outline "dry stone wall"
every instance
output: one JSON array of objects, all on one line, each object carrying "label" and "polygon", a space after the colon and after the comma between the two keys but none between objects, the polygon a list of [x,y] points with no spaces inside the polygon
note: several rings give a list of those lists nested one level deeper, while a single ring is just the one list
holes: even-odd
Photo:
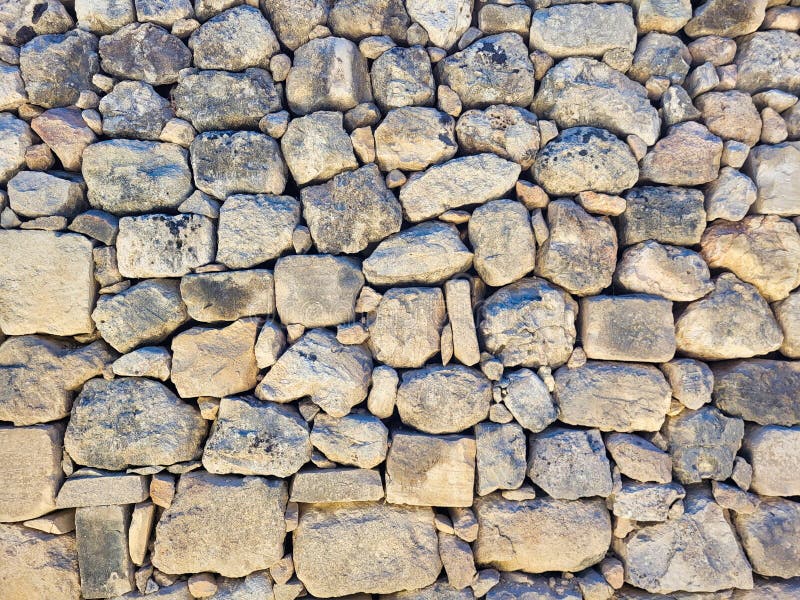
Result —
[{"label": "dry stone wall", "polygon": [[27,0],[5,0],[0,13],[0,600],[158,599],[273,600],[344,598],[351,600],[798,600],[800,591],[800,3],[796,0]]}]

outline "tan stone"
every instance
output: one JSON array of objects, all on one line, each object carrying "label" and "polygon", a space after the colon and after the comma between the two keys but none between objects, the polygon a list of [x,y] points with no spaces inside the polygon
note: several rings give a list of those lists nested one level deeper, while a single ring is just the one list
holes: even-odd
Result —
[{"label": "tan stone", "polygon": [[773,425],[748,429],[744,439],[743,452],[752,466],[752,491],[764,496],[800,496],[800,476],[796,468],[800,455],[800,428],[796,427],[789,428]]},{"label": "tan stone", "polygon": [[130,524],[128,532],[128,541],[130,557],[133,563],[141,566],[144,562],[153,525],[155,523],[156,511],[156,505],[151,502],[145,502],[134,505],[132,512]]},{"label": "tan stone", "polygon": [[341,469],[324,469],[300,471],[293,476],[291,486],[290,501],[308,504],[377,501],[384,499],[384,490],[380,472],[374,470],[345,468]]},{"label": "tan stone", "polygon": [[26,527],[50,534],[61,535],[74,531],[75,527],[75,509],[65,509],[52,512],[44,516],[26,521],[22,524]]},{"label": "tan stone", "polygon": [[645,482],[668,483],[672,480],[672,462],[670,456],[642,437],[636,435],[623,433],[612,433],[605,438],[605,445],[615,464],[622,474],[634,480]]},{"label": "tan stone", "polygon": [[65,508],[95,506],[135,504],[146,500],[149,493],[147,477],[142,475],[103,471],[91,469],[81,469],[72,474],[64,483],[59,491],[56,501],[56,508]]},{"label": "tan stone", "polygon": [[439,552],[449,584],[458,591],[470,586],[477,575],[471,547],[464,541],[454,535],[445,533],[438,533]]},{"label": "tan stone", "polygon": [[472,366],[480,360],[480,356],[471,298],[471,286],[469,281],[465,279],[454,279],[445,283],[444,287],[448,317],[452,332],[454,355],[463,365]]},{"label": "tan stone", "polygon": [[771,305],[776,318],[782,329],[784,336],[784,340],[780,350],[783,355],[790,358],[800,358],[800,293],[795,292],[779,302]]},{"label": "tan stone", "polygon": [[671,185],[696,185],[711,182],[718,176],[723,147],[722,140],[700,124],[693,122],[688,122],[671,126],[666,136],[659,140],[643,159],[641,165],[641,180]]}]

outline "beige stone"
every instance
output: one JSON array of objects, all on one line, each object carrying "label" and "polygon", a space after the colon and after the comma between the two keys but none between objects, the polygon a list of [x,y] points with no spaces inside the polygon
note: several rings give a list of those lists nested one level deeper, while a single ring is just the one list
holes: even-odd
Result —
[{"label": "beige stone", "polygon": [[758,145],[751,150],[744,165],[745,172],[750,176],[757,186],[758,190],[756,199],[752,207],[753,212],[763,214],[775,214],[788,217],[800,214],[800,207],[794,193],[800,180],[800,145],[797,141],[772,145]]},{"label": "beige stone", "polygon": [[444,289],[447,307],[447,313],[452,332],[454,355],[463,365],[472,366],[480,360],[480,355],[471,298],[471,283],[465,279],[453,279],[445,283]]},{"label": "beige stone", "polygon": [[374,470],[345,468],[346,469],[324,469],[300,471],[293,476],[290,495],[290,501],[307,504],[378,501],[384,498],[384,490],[380,472]]},{"label": "beige stone", "polygon": [[63,510],[55,511],[41,517],[26,521],[22,524],[28,528],[38,530],[48,534],[61,535],[74,531],[75,527],[75,509],[65,509]]},{"label": "beige stone", "polygon": [[445,533],[438,533],[439,552],[450,586],[458,590],[464,589],[471,585],[477,574],[471,548],[466,542],[454,535]]},{"label": "beige stone", "polygon": [[615,464],[622,474],[632,479],[643,482],[669,483],[672,478],[672,462],[670,456],[642,437],[636,435],[623,433],[612,433],[605,438],[605,445]]},{"label": "beige stone", "polygon": [[743,452],[752,466],[752,491],[764,496],[793,496],[800,495],[800,477],[795,466],[800,456],[800,428],[796,427],[788,428],[773,425],[748,429],[744,439]]},{"label": "beige stone", "polygon": [[375,467],[384,461],[388,448],[388,428],[375,416],[359,412],[339,418],[332,417],[324,413],[319,414],[315,417],[313,429],[311,433],[311,443],[328,458],[336,463],[367,469]]},{"label": "beige stone", "polygon": [[495,200],[482,205],[474,210],[470,219],[468,229],[470,242],[474,250],[473,265],[478,274],[487,285],[499,287],[520,279],[533,270],[536,256],[536,249],[527,209],[521,203],[511,200]]},{"label": "beige stone", "polygon": [[778,577],[786,579],[800,576],[800,503],[794,502],[781,498],[764,498],[752,514],[736,514],[734,520],[740,539],[754,572],[761,575]]},{"label": "beige stone", "polygon": [[387,172],[397,168],[403,171],[420,171],[432,165],[451,159],[458,149],[455,139],[455,122],[451,117],[433,108],[413,106],[390,110],[375,130],[375,142],[378,164],[383,172]]},{"label": "beige stone", "polygon": [[145,502],[134,505],[132,510],[130,524],[128,532],[128,541],[130,557],[132,562],[137,565],[142,565],[144,562],[150,537],[156,514],[156,505],[151,502]]},{"label": "beige stone", "polygon": [[780,350],[783,355],[790,358],[800,358],[800,293],[795,292],[779,302],[771,305],[776,318],[783,331],[784,340]]},{"label": "beige stone", "polygon": [[379,418],[389,418],[393,413],[396,401],[396,395],[399,382],[399,377],[397,373],[393,368],[384,365],[380,365],[375,367],[372,373],[372,384],[367,401],[367,405],[369,412]]},{"label": "beige stone", "polygon": [[93,506],[133,504],[144,501],[148,498],[149,491],[147,477],[141,475],[100,471],[92,469],[81,469],[72,474],[64,483],[59,491],[56,501],[57,508],[68,508]]},{"label": "beige stone", "polygon": [[670,185],[696,185],[710,182],[718,177],[723,147],[722,140],[700,124],[693,122],[688,122],[671,126],[666,136],[659,140],[643,159],[641,165],[641,180]]}]

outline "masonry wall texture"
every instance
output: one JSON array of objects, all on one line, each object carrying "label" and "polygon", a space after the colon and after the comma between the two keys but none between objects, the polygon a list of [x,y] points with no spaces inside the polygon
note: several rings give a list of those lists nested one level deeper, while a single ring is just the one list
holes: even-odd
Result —
[{"label": "masonry wall texture", "polygon": [[799,600],[800,580],[800,0],[0,0],[0,600],[150,599],[279,600],[338,598],[372,600]]}]

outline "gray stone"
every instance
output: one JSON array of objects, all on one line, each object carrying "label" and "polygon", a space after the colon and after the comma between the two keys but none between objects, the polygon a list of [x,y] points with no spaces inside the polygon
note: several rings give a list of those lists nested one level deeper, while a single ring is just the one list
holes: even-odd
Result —
[{"label": "gray stone", "polygon": [[491,286],[502,286],[519,279],[533,270],[536,250],[528,212],[521,203],[510,200],[495,200],[480,206],[474,210],[469,221],[469,238],[474,251],[473,266],[484,282]]},{"label": "gray stone", "polygon": [[165,381],[169,379],[171,367],[171,354],[166,348],[150,346],[138,349],[124,355],[112,363],[112,370],[116,376],[148,377]]},{"label": "gray stone", "polygon": [[[668,127],[678,123],[698,119],[701,115],[700,111],[694,105],[692,99],[683,87],[676,85],[671,85],[661,96],[663,122]],[[698,100],[706,95],[699,96]]]},{"label": "gray stone", "polygon": [[145,280],[115,295],[103,295],[98,300],[92,318],[103,339],[120,352],[128,352],[140,345],[159,343],[189,319],[186,308],[180,296],[178,282],[173,280]]},{"label": "gray stone", "polygon": [[110,137],[124,137],[148,140],[158,140],[165,125],[174,115],[168,100],[160,96],[149,84],[139,81],[121,81],[115,85],[113,90],[100,100],[99,109],[103,117],[103,133]]},{"label": "gray stone", "polygon": [[544,382],[530,369],[520,369],[505,374],[498,384],[500,393],[503,403],[513,416],[516,421],[526,429],[535,433],[543,430],[557,418],[557,409]]},{"label": "gray stone", "polygon": [[667,135],[657,142],[644,158],[641,165],[641,179],[650,182],[681,186],[696,185],[710,182],[717,178],[719,170],[723,147],[722,140],[700,124],[693,122],[675,124],[669,128]]},{"label": "gray stone", "polygon": [[463,364],[471,366],[479,362],[480,355],[473,311],[471,283],[465,279],[454,279],[445,283],[444,287],[447,307],[449,325],[452,331],[454,351],[455,357]]},{"label": "gray stone", "polygon": [[477,494],[482,496],[497,490],[517,489],[523,484],[526,470],[526,441],[525,434],[521,426],[516,423],[501,424],[497,423],[480,423],[475,426],[476,452],[476,475],[477,479],[476,490]]},{"label": "gray stone", "polygon": [[263,0],[260,4],[273,27],[278,37],[283,44],[293,51],[310,40],[310,35],[313,29],[317,26],[326,24],[329,12],[330,4],[327,0]]},{"label": "gray stone", "polygon": [[425,106],[433,104],[436,88],[428,52],[421,46],[412,46],[408,48],[394,47],[384,52],[374,60],[371,70],[371,78],[375,100],[382,109],[387,110],[412,105]]},{"label": "gray stone", "polygon": [[25,158],[26,150],[34,144],[35,137],[29,125],[25,121],[15,118],[12,113],[2,112],[0,116],[0,182],[7,183],[26,163]]},{"label": "gray stone", "polygon": [[206,424],[195,407],[181,401],[168,388],[156,381],[143,378],[121,378],[110,381],[94,379],[87,382],[75,401],[64,439],[65,448],[72,458],[81,465],[103,469],[120,470],[130,466],[166,465],[198,458],[206,431]]},{"label": "gray stone", "polygon": [[175,83],[178,79],[180,70],[191,66],[192,53],[179,38],[170,34],[161,27],[148,23],[131,23],[111,34],[102,37],[99,46],[102,68],[108,74],[122,78],[141,80],[152,85],[162,85]]},{"label": "gray stone", "polygon": [[381,475],[379,471],[364,469],[321,469],[300,471],[292,479],[290,501],[307,504],[317,504],[377,501],[383,499],[384,493]]},{"label": "gray stone", "polygon": [[186,275],[181,279],[180,290],[181,297],[185,304],[189,315],[194,319],[201,322],[234,321],[242,317],[258,315],[271,315],[275,309],[274,284],[272,272],[262,269],[192,274]]},{"label": "gray stone", "polygon": [[619,222],[620,243],[626,246],[645,241],[649,239],[666,244],[689,246],[698,244],[706,224],[706,215],[703,207],[704,199],[702,192],[688,188],[644,186],[632,189],[626,195],[627,208],[620,217]]},{"label": "gray stone", "polygon": [[761,425],[776,425],[791,426],[800,424],[800,362],[758,359],[713,363],[714,383],[713,397],[716,405],[730,415],[738,416]]},{"label": "gray stone", "polygon": [[690,358],[678,358],[661,365],[661,370],[666,376],[672,388],[672,395],[686,407],[692,409],[697,409],[711,401],[714,379],[712,371],[705,363]]},{"label": "gray stone", "polygon": [[800,456],[800,428],[796,427],[790,428],[771,425],[772,426],[754,427],[746,432],[743,445],[743,452],[752,466],[752,491],[765,496],[800,496],[800,476],[794,466]]},{"label": "gray stone", "polygon": [[409,19],[402,0],[343,0],[333,4],[330,11],[328,22],[333,34],[353,40],[358,40],[370,36],[388,36],[398,42],[405,42]]},{"label": "gray stone", "polygon": [[151,214],[135,217],[123,217],[120,221],[120,229],[117,240],[117,256],[120,273],[125,277],[139,278],[156,277],[178,277],[186,274],[195,268],[213,262],[216,250],[215,229],[214,222],[206,217],[194,214],[183,214],[175,216],[159,214]]},{"label": "gray stone", "polygon": [[622,474],[634,480],[644,482],[669,483],[672,479],[672,461],[670,456],[642,437],[636,435],[623,433],[612,433],[605,438],[605,445],[616,466]]},{"label": "gray stone", "polygon": [[128,553],[128,527],[131,517],[131,508],[127,506],[95,506],[78,508],[75,515],[76,534],[82,598],[106,598],[134,590],[134,565]]},{"label": "gray stone", "polygon": [[753,212],[764,214],[775,214],[783,216],[792,216],[800,213],[800,206],[793,192],[800,181],[800,145],[796,142],[788,142],[774,145],[758,145],[751,150],[744,165],[745,172],[751,177],[757,188],[757,195],[752,207]]},{"label": "gray stone", "polygon": [[391,191],[387,188],[378,168],[372,163],[358,169],[338,174],[325,184],[303,188],[301,195],[303,214],[318,252],[336,253],[356,253],[400,230],[402,219],[401,207]]},{"label": "gray stone", "polygon": [[464,245],[455,226],[441,221],[432,221],[416,225],[399,233],[390,236],[379,244],[362,265],[364,275],[371,284],[378,285],[439,284],[456,274],[468,270],[472,264],[473,255]]},{"label": "gray stone", "polygon": [[290,121],[287,129],[281,140],[281,149],[292,176],[297,184],[315,183],[327,180],[341,172],[358,167],[350,138],[344,130],[342,113],[327,111],[318,111]]},{"label": "gray stone", "polygon": [[80,182],[64,176],[59,172],[22,171],[14,176],[7,184],[7,189],[9,205],[16,214],[26,217],[39,217],[55,215],[71,217],[85,209],[84,190]]},{"label": "gray stone", "polygon": [[278,41],[269,23],[256,7],[246,5],[233,7],[213,17],[204,23],[193,33],[188,42],[188,46],[192,50],[194,66],[200,69],[218,69],[232,71],[241,71],[250,67],[268,68],[270,58],[279,51]]},{"label": "gray stone", "polygon": [[665,77],[673,84],[681,85],[689,72],[691,61],[691,54],[679,37],[653,32],[643,37],[637,46],[632,65],[626,75],[644,85],[653,77]]},{"label": "gray stone", "polygon": [[736,37],[752,33],[758,29],[764,18],[764,12],[769,0],[753,0],[749,1],[739,0],[708,0],[696,9],[693,18],[685,25],[685,33],[691,37],[714,35],[728,37]]},{"label": "gray stone", "polygon": [[566,292],[543,279],[535,278],[525,278],[498,290],[485,301],[478,328],[486,350],[500,359],[505,367],[522,366],[529,367],[558,366],[566,362],[570,355],[576,338],[575,323],[577,304]]},{"label": "gray stone", "polygon": [[217,249],[216,260],[230,268],[238,269],[251,267],[276,258],[286,251],[292,248],[292,234],[300,219],[300,203],[294,198],[287,196],[249,195],[234,195],[228,197],[220,208],[219,223],[217,233]]},{"label": "gray stone", "polygon": [[281,110],[281,100],[269,72],[258,68],[249,68],[240,73],[211,70],[186,70],[179,73],[177,85],[172,89],[171,95],[177,116],[190,122],[199,131],[238,129],[257,130],[259,121],[266,115]]},{"label": "gray stone", "polygon": [[267,321],[264,325],[259,333],[254,350],[258,367],[261,369],[272,366],[277,360],[284,350],[286,345],[286,336],[278,323],[274,321]]},{"label": "gray stone", "polygon": [[557,59],[573,56],[587,56],[602,57],[607,51],[619,48],[626,49],[632,52],[636,49],[636,30],[631,9],[623,3],[604,4],[594,3],[580,4],[559,5],[534,11],[531,19],[530,38],[530,48],[542,51]]},{"label": "gray stone", "polygon": [[195,182],[198,188],[208,194],[222,200],[234,194],[280,194],[284,191],[287,180],[287,170],[277,141],[264,134],[246,131],[231,132],[215,132],[203,133],[195,137],[190,147],[191,161]]},{"label": "gray stone", "polygon": [[468,0],[407,0],[406,4],[409,15],[414,22],[420,24],[426,31],[430,40],[433,45],[446,50],[450,50],[469,27],[472,19],[472,3]]},{"label": "gray stone", "polygon": [[501,104],[490,106],[483,110],[468,110],[461,115],[456,125],[456,132],[461,151],[472,154],[477,153],[490,152],[517,163],[524,169],[530,168],[533,164],[540,142],[540,137],[536,115],[523,108]]},{"label": "gray stone", "polygon": [[733,590],[734,595],[733,600],[759,600],[765,598],[769,598],[773,600],[791,600],[800,593],[800,579],[794,578],[789,580],[767,579],[760,579],[756,578],[754,581],[754,586],[752,590]]},{"label": "gray stone", "polygon": [[663,423],[670,406],[671,388],[659,370],[655,366],[614,362],[590,361],[578,368],[563,367],[555,372],[555,398],[559,408],[559,420],[567,424],[598,428],[602,431],[658,431]]},{"label": "gray stone", "polygon": [[756,200],[759,189],[749,177],[730,167],[726,166],[721,169],[718,178],[706,186],[705,193],[705,207],[708,220],[722,219],[730,221],[738,221],[744,218],[751,206]]},{"label": "gray stone", "polygon": [[126,214],[175,209],[192,193],[193,188],[187,150],[173,144],[133,140],[108,140],[89,145],[83,153],[82,173],[88,189],[87,196],[91,206],[115,214]]},{"label": "gray stone", "polygon": [[517,598],[525,600],[533,599],[538,600],[578,600],[582,598],[591,600],[591,596],[582,594],[582,585],[588,575],[584,574],[594,572],[590,570],[582,574],[580,578],[535,577],[530,575],[514,572],[499,574],[499,582],[491,588],[486,596],[487,600],[509,600]]},{"label": "gray stone", "polygon": [[764,498],[752,514],[737,513],[734,519],[735,525],[754,572],[764,576],[774,576],[786,579],[800,576],[800,525],[800,504],[780,498]]},{"label": "gray stone", "polygon": [[384,461],[388,448],[388,430],[379,418],[365,413],[353,413],[340,418],[335,418],[321,412],[315,418],[310,442],[329,459],[338,464],[350,465],[364,469],[371,469]]},{"label": "gray stone", "polygon": [[56,500],[56,508],[65,508],[132,504],[144,501],[149,497],[148,478],[142,475],[103,471],[92,469],[81,469],[76,471],[64,481]]},{"label": "gray stone", "polygon": [[481,38],[460,52],[451,55],[438,63],[436,69],[439,83],[448,86],[456,92],[465,108],[481,108],[495,104],[505,104],[528,106],[533,99],[534,79],[533,65],[528,57],[528,53],[524,40],[516,33],[502,33],[495,35]]},{"label": "gray stone", "polygon": [[620,490],[614,491],[609,499],[610,507],[614,515],[619,518],[642,522],[662,522],[667,521],[676,502],[685,497],[685,491],[682,486],[672,483],[662,485],[649,483],[624,483]]},{"label": "gray stone", "polygon": [[87,30],[99,35],[111,34],[118,29],[137,20],[133,0],[76,0],[74,7],[78,22],[78,29]]},{"label": "gray stone", "polygon": [[74,25],[73,21],[70,15],[62,4],[56,0],[46,0],[42,3],[35,0],[23,0],[21,1],[4,5],[0,14],[0,38],[5,44],[21,45],[38,35],[58,33],[66,31]]},{"label": "gray stone", "polygon": [[432,165],[451,159],[458,149],[455,139],[455,123],[452,117],[432,108],[418,107],[403,107],[389,111],[385,118],[375,130],[375,139],[377,162],[383,172],[398,169],[405,171],[416,171],[423,170]]},{"label": "gray stone", "polygon": [[738,69],[736,88],[749,93],[770,89],[778,89],[796,94],[800,91],[800,67],[796,61],[800,53],[800,36],[793,32],[774,30],[754,33],[738,40],[738,48],[735,61]]},{"label": "gray stone", "polygon": [[784,340],[779,351],[785,356],[791,358],[800,358],[800,295],[796,292],[791,294],[783,300],[773,304],[772,308],[776,318],[782,329],[784,336]]},{"label": "gray stone", "polygon": [[[439,580],[431,585],[415,590],[409,590],[380,596],[380,600],[474,600],[475,597],[470,588],[459,590],[455,589],[447,580]],[[363,600],[365,599],[352,595],[351,600]]]},{"label": "gray stone", "polygon": [[307,425],[294,406],[283,406],[245,396],[222,398],[218,414],[203,452],[203,466],[209,472],[219,474],[267,475],[285,478],[295,473],[310,460],[312,449]]},{"label": "gray stone", "polygon": [[255,392],[260,399],[283,403],[290,402],[307,396],[328,414],[334,417],[342,417],[348,414],[351,408],[366,399],[372,367],[371,355],[359,345],[343,345],[337,341],[334,334],[324,329],[315,329],[308,332],[282,355],[261,381]]},{"label": "gray stone", "polygon": [[[194,9],[191,0],[173,0],[166,2],[163,0],[134,0],[136,12],[137,20],[141,22],[151,22],[164,27],[171,27],[180,20],[191,18],[194,13]],[[198,2],[198,8],[202,9],[202,2]]]}]

